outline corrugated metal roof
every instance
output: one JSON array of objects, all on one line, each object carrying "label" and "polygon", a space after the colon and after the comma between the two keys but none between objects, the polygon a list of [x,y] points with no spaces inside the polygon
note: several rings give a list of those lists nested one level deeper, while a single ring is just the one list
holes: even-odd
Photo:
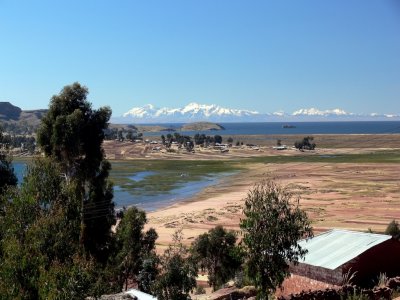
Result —
[{"label": "corrugated metal roof", "polygon": [[139,300],[157,300],[157,298],[152,296],[152,295],[145,293],[135,289],[131,289],[127,291],[126,290],[126,294],[128,294],[132,296],[136,296]]},{"label": "corrugated metal roof", "polygon": [[391,239],[391,236],[385,235],[359,232],[344,230],[334,229],[318,235],[317,235],[310,239],[301,240],[299,243],[300,246],[308,250],[308,252],[305,256],[304,261],[300,260],[299,261],[310,265],[322,267],[333,270],[351,260],[371,248],[387,240]]}]

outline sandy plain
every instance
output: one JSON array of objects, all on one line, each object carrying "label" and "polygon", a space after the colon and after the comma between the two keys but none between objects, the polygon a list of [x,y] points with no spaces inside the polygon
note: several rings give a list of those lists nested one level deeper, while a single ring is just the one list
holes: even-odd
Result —
[{"label": "sandy plain", "polygon": [[204,159],[223,160],[273,156],[331,156],[343,154],[364,154],[388,151],[388,155],[396,156],[394,163],[366,161],[360,162],[314,162],[306,161],[281,163],[259,162],[244,164],[244,169],[236,174],[222,179],[219,184],[205,189],[190,199],[160,210],[148,214],[148,227],[154,227],[159,235],[156,248],[161,251],[170,243],[172,234],[178,229],[182,229],[185,243],[189,244],[200,234],[218,225],[235,230],[239,230],[239,224],[242,217],[242,208],[247,194],[254,184],[263,179],[272,178],[280,184],[290,189],[294,195],[293,200],[299,199],[300,206],[307,211],[316,233],[333,228],[340,228],[366,231],[383,232],[389,222],[394,219],[400,220],[400,166],[399,161],[400,135],[327,135],[315,136],[317,151],[301,153],[297,150],[289,149],[280,152],[272,148],[276,143],[276,139],[282,139],[288,146],[299,137],[292,136],[246,136],[246,143],[257,143],[258,147],[232,147],[228,153],[221,153],[215,150],[197,149],[194,153],[157,151],[153,151],[150,145],[134,146],[130,143],[109,142],[104,144],[108,158],[115,159],[180,159],[199,160]]},{"label": "sandy plain", "polygon": [[300,206],[306,210],[311,219],[316,233],[333,228],[341,228],[365,231],[370,229],[375,232],[382,232],[392,219],[400,220],[400,166],[391,164],[332,164],[317,163],[309,164],[289,163],[284,165],[270,164],[254,164],[241,173],[222,180],[221,184],[206,189],[192,199],[148,214],[149,222],[147,226],[156,228],[159,235],[158,245],[162,247],[168,244],[174,231],[182,228],[186,243],[191,242],[195,237],[217,225],[221,225],[230,229],[239,230],[239,222],[242,217],[242,209],[247,192],[258,181],[272,176],[280,184],[288,187],[293,191],[295,200],[299,196]]}]

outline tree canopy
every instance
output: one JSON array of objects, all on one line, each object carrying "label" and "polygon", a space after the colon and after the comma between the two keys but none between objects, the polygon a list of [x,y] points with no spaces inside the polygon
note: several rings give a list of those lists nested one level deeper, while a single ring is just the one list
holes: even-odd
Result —
[{"label": "tree canopy", "polygon": [[385,234],[391,235],[393,237],[397,239],[400,239],[400,228],[399,224],[396,220],[392,220],[388,225],[385,231]]},{"label": "tree canopy", "polygon": [[[0,242],[1,255],[0,264],[0,293],[4,299],[57,299],[62,298],[79,299],[75,294],[86,295],[89,291],[88,277],[91,277],[91,263],[79,252],[79,232],[80,224],[78,199],[74,191],[74,187],[66,184],[60,176],[60,168],[49,159],[36,159],[28,168],[26,177],[20,189],[10,190],[1,196],[10,201],[1,201],[4,214],[0,218],[0,228],[3,233]],[[82,276],[87,279],[79,279],[74,276]],[[76,279],[76,285],[71,284]],[[68,288],[68,282],[72,282]],[[63,270],[63,275],[59,274]],[[78,271],[80,275],[74,273]]]},{"label": "tree canopy", "polygon": [[1,126],[0,127],[0,194],[5,186],[15,186],[17,183],[17,178],[14,172],[14,169],[12,165],[12,161],[10,156],[8,155],[7,150],[7,145],[2,143],[4,142],[3,133]]},{"label": "tree canopy", "polygon": [[63,88],[59,94],[52,97],[47,114],[43,118],[37,136],[39,144],[44,153],[58,163],[67,181],[74,180],[81,200],[81,231],[80,236],[81,242],[89,253],[96,256],[100,260],[105,260],[109,246],[111,231],[111,225],[115,224],[112,184],[107,180],[111,166],[109,162],[105,160],[102,145],[104,138],[104,131],[108,126],[108,122],[112,111],[107,107],[103,107],[97,110],[92,109],[91,104],[87,101],[88,89],[78,83],[74,83]]},{"label": "tree canopy", "polygon": [[236,245],[237,237],[235,231],[227,231],[221,226],[217,226],[208,232],[201,235],[192,243],[192,250],[194,258],[199,264],[202,269],[207,270],[209,278],[209,283],[213,288],[215,290],[234,277],[237,270],[241,267],[242,259],[242,254],[239,247]]},{"label": "tree canopy", "polygon": [[158,299],[161,300],[187,300],[190,292],[196,287],[197,268],[195,263],[189,256],[189,251],[182,243],[182,235],[181,231],[176,231],[173,237],[173,244],[171,244],[160,259],[161,268],[161,272],[157,279],[154,289]]},{"label": "tree canopy", "polygon": [[[63,88],[61,92],[51,99],[49,110],[43,120],[38,133],[39,145],[46,157],[35,158],[28,166],[26,175],[21,186],[14,188],[4,188],[0,194],[0,294],[2,299],[77,299],[120,291],[123,283],[130,279],[135,280],[141,288],[147,291],[153,286],[153,282],[158,274],[158,258],[154,251],[157,234],[153,228],[144,233],[143,228],[146,221],[145,213],[135,208],[126,210],[116,233],[111,232],[111,227],[115,222],[112,184],[107,180],[112,165],[104,158],[104,152],[101,145],[111,112],[108,108],[92,109],[87,99],[88,89],[78,83]],[[8,171],[7,176],[14,178],[11,163],[6,156],[1,156],[3,169]],[[17,179],[6,181],[2,188],[15,183]]]},{"label": "tree canopy", "polygon": [[64,87],[60,94],[52,98],[48,114],[44,117],[38,135],[39,144],[46,157],[34,159],[29,165],[22,186],[0,192],[0,293],[2,299],[81,299],[89,295],[96,295],[120,289],[106,273],[106,266],[115,243],[110,227],[115,222],[112,186],[108,181],[108,175],[111,165],[105,160],[101,144],[104,136],[103,130],[107,125],[111,112],[108,108],[93,110],[86,98],[88,90],[78,83]]},{"label": "tree canopy", "polygon": [[[119,270],[119,274],[121,274],[121,282],[125,283],[125,287],[127,287],[128,279],[135,279],[137,282],[137,277],[142,269],[145,260],[151,257],[155,255],[154,250],[155,246],[155,242],[158,237],[157,233],[152,228],[145,232],[143,232],[144,225],[147,221],[145,212],[134,207],[131,207],[125,212],[117,229],[116,235],[117,251],[116,259]],[[147,260],[145,266],[149,271],[149,261]]]},{"label": "tree canopy", "polygon": [[304,137],[302,141],[296,141],[294,147],[300,150],[306,149],[307,150],[314,150],[316,146],[317,145],[313,142],[314,138],[311,136],[306,136],[308,137]]},{"label": "tree canopy", "polygon": [[298,199],[293,199],[293,195],[286,189],[269,180],[257,184],[249,191],[245,200],[245,205],[243,211],[245,217],[241,220],[240,225],[243,235],[243,242],[247,252],[247,268],[249,272],[248,276],[253,279],[259,291],[258,295],[258,299],[266,299],[268,293],[272,293],[283,281],[289,274],[288,263],[297,263],[298,259],[305,255],[307,252],[298,245],[298,241],[303,238],[307,238],[312,236],[312,230],[309,219],[304,211],[299,208]]}]

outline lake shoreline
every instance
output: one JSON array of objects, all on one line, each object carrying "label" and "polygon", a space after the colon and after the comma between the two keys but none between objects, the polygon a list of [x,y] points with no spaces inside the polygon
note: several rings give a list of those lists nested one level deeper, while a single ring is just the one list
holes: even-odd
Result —
[{"label": "lake shoreline", "polygon": [[[171,164],[175,166],[191,164],[205,164],[205,168],[221,163],[237,164],[240,168],[237,174],[222,178],[217,184],[205,188],[198,193],[176,203],[147,213],[148,221],[146,228],[154,227],[158,233],[157,251],[162,251],[170,243],[172,234],[179,229],[183,230],[186,244],[190,244],[194,238],[217,225],[222,225],[229,229],[238,230],[244,198],[253,185],[263,179],[272,176],[280,184],[289,185],[295,194],[301,196],[300,205],[309,214],[316,232],[324,231],[330,228],[342,228],[365,231],[369,229],[381,233],[392,219],[400,219],[400,199],[398,195],[398,177],[400,142],[400,134],[387,135],[332,135],[316,136],[317,150],[308,152],[289,149],[281,151],[272,148],[273,143],[271,139],[257,150],[245,148],[237,149],[224,153],[201,151],[193,154],[181,153],[165,154],[156,153],[120,155],[121,159],[110,159],[112,164],[119,163],[123,165],[130,163],[134,165],[143,164]],[[137,147],[131,143],[113,142],[104,144],[113,148],[111,152],[106,148],[107,157],[116,152]],[[332,147],[317,146],[332,144]]]},{"label": "lake shoreline", "polygon": [[[400,199],[398,195],[397,181],[399,168],[397,164],[377,163],[342,163],[338,164],[310,163],[306,164],[288,163],[283,166],[279,164],[271,164],[255,163],[239,173],[223,180],[220,185],[209,187],[189,199],[155,211],[147,213],[148,221],[146,228],[154,227],[160,236],[157,245],[160,252],[170,243],[172,234],[177,230],[182,229],[185,243],[190,244],[194,238],[219,224],[226,228],[238,231],[240,221],[243,217],[242,212],[244,201],[248,192],[256,183],[268,178],[274,179],[277,183],[288,187],[295,195],[300,197],[300,206],[307,211],[311,219],[316,233],[333,228],[339,228],[363,231],[383,232],[391,220],[400,218]],[[375,189],[374,193],[366,192],[371,188]],[[379,203],[379,208],[371,203]]]}]

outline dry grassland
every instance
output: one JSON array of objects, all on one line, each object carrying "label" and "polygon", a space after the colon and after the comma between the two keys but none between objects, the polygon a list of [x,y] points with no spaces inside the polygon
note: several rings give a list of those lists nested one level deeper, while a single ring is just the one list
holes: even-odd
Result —
[{"label": "dry grassland", "polygon": [[[275,180],[291,189],[295,196],[300,198],[300,206],[308,212],[316,232],[324,231],[331,228],[344,228],[365,231],[370,230],[382,233],[392,219],[400,220],[400,163],[364,162],[360,163],[344,162],[300,162],[272,163],[257,161],[243,165],[244,170],[237,174],[223,179],[219,185],[207,188],[188,201],[148,214],[148,227],[155,227],[159,235],[158,247],[160,251],[170,242],[172,233],[178,229],[183,229],[186,243],[190,243],[195,237],[218,224],[238,231],[242,208],[247,192],[256,182],[272,176]],[[298,140],[300,136],[262,136],[266,144],[256,143],[261,146],[256,150],[246,147],[233,148],[227,153],[222,153],[212,150],[198,149],[193,155],[184,151],[171,153],[150,150],[150,145],[134,145],[130,143],[106,142],[105,147],[108,158],[135,159],[159,158],[164,159],[187,159],[194,160],[258,158],[280,155],[285,156],[299,155],[299,151],[289,149],[282,152],[272,149],[277,138],[289,145],[291,140]],[[320,146],[314,154],[323,155],[336,155],[354,153],[369,153],[374,150],[400,149],[400,135],[316,135],[315,142]],[[257,143],[261,136],[247,136],[247,142]]]}]

